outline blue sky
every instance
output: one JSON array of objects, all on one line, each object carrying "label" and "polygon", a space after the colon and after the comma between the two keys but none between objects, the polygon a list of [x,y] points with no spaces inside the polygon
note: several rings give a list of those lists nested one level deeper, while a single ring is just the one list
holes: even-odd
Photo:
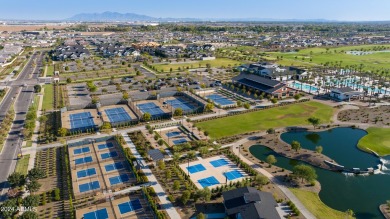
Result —
[{"label": "blue sky", "polygon": [[265,18],[288,19],[321,19],[355,21],[384,20],[390,20],[390,0],[61,0],[0,0],[0,19],[62,19],[67,18],[79,13],[89,13],[109,11],[125,13],[134,13],[147,15],[155,17],[180,17],[203,18]]}]

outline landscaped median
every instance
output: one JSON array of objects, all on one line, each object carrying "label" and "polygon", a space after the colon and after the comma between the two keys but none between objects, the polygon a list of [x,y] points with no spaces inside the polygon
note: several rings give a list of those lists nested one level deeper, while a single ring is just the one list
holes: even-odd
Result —
[{"label": "landscaped median", "polygon": [[369,133],[358,141],[358,148],[367,152],[372,153],[372,151],[376,152],[379,156],[383,156],[390,155],[390,129],[388,128],[383,128],[371,127],[366,130]]},{"label": "landscaped median", "polygon": [[317,194],[313,192],[300,189],[292,188],[290,188],[290,190],[314,216],[318,219],[330,219],[328,218],[336,219],[355,218],[349,216],[345,213],[340,211],[335,210],[329,207],[322,202]]},{"label": "landscaped median", "polygon": [[307,121],[308,118],[313,116],[319,118],[322,123],[329,123],[333,114],[333,108],[318,102],[308,101],[279,107],[247,113],[201,122],[196,124],[196,126],[209,133],[212,138],[218,138],[245,133],[253,131],[266,130],[271,128],[305,125],[310,125]]}]

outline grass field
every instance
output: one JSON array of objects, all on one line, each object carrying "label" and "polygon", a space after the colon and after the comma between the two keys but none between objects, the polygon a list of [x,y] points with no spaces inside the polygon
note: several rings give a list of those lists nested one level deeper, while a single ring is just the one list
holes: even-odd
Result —
[{"label": "grass field", "polygon": [[318,219],[330,219],[328,218],[337,219],[344,219],[348,218],[346,214],[343,212],[335,210],[329,207],[322,202],[319,197],[316,193],[299,189],[294,188],[290,188],[290,189],[294,194],[311,213]]},{"label": "grass field", "polygon": [[[390,52],[380,52],[378,51],[373,54],[363,55],[353,55],[347,54],[344,52],[353,50],[356,51],[365,50],[370,51],[379,45],[362,45],[360,46],[349,46],[333,48],[325,49],[327,48],[312,48],[300,50],[299,52],[293,53],[270,52],[263,58],[270,60],[274,60],[278,57],[284,56],[282,60],[277,61],[279,64],[284,65],[307,66],[319,64],[324,64],[328,62],[337,62],[342,61],[341,66],[349,66],[354,65],[359,66],[360,64],[364,65],[363,70],[379,70],[383,68],[386,69],[390,69]],[[380,45],[385,47],[387,51],[390,50],[390,45]]]},{"label": "grass field", "polygon": [[316,102],[310,101],[307,102],[295,104],[248,113],[202,122],[198,123],[197,126],[209,132],[209,135],[213,138],[219,138],[252,131],[262,130],[266,130],[269,128],[273,128],[290,126],[301,125],[308,125],[307,118],[314,116],[321,119],[321,123],[326,123],[330,122],[330,119],[333,114],[333,109],[332,107]]},{"label": "grass field", "polygon": [[367,148],[371,149],[377,153],[381,156],[383,156],[390,155],[390,129],[386,128],[381,128],[371,127],[366,130],[369,133],[358,141],[358,146],[360,149],[365,151],[370,152]]},{"label": "grass field", "polygon": [[178,71],[179,66],[182,70],[187,68],[188,67],[189,69],[196,68],[205,68],[207,63],[211,65],[211,67],[217,67],[219,68],[223,66],[228,68],[230,64],[231,67],[236,66],[237,66],[243,63],[243,62],[236,61],[231,59],[223,58],[218,58],[214,60],[212,60],[198,61],[189,63],[171,64],[156,64],[154,65],[157,69],[159,71],[163,70],[165,72],[170,72],[171,67],[173,72]]},{"label": "grass field", "polygon": [[17,165],[16,166],[15,171],[20,173],[26,175],[28,171],[28,166],[30,155],[28,154],[26,155],[25,155],[20,159],[17,161]]},{"label": "grass field", "polygon": [[47,70],[46,76],[53,76],[54,74],[54,66],[53,65],[49,65],[47,69]]},{"label": "grass field", "polygon": [[53,109],[54,93],[53,85],[51,84],[44,86],[44,95],[43,100],[42,109],[49,110]]}]

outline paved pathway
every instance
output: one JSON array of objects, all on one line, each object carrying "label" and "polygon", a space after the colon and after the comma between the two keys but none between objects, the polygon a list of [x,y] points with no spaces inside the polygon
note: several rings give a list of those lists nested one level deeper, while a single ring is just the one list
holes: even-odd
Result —
[{"label": "paved pathway", "polygon": [[298,209],[306,219],[315,219],[316,217],[306,209],[306,208],[297,198],[285,185],[271,174],[256,164],[249,160],[243,156],[240,156],[238,148],[239,145],[242,144],[248,140],[246,139],[242,139],[240,140],[234,144],[233,148],[232,148],[234,153],[241,158],[244,162],[248,164],[257,171],[259,172],[270,179],[270,181],[274,183],[291,201],[295,204]]},{"label": "paved pathway", "polygon": [[127,133],[122,133],[122,137],[123,136],[126,143],[132,153],[135,157],[139,165],[141,165],[142,170],[146,176],[147,176],[148,180],[152,185],[151,187],[153,187],[160,201],[161,206],[163,206],[163,208],[167,213],[171,219],[181,218],[180,217],[180,216],[169,200],[165,192],[150,169],[142,157],[137,151],[135,146],[129,137]]}]

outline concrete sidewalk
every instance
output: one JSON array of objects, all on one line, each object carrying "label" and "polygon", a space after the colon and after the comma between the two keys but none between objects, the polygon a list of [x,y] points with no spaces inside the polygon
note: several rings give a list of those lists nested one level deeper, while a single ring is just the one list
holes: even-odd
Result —
[{"label": "concrete sidewalk", "polygon": [[122,135],[127,145],[130,149],[130,150],[137,160],[138,164],[141,165],[142,170],[143,172],[147,177],[149,182],[152,186],[158,196],[160,203],[163,208],[167,213],[171,219],[174,219],[181,218],[180,216],[172,204],[168,199],[168,197],[162,187],[158,182],[156,178],[151,171],[142,157],[137,151],[135,146],[127,134],[128,133],[122,133]]}]

